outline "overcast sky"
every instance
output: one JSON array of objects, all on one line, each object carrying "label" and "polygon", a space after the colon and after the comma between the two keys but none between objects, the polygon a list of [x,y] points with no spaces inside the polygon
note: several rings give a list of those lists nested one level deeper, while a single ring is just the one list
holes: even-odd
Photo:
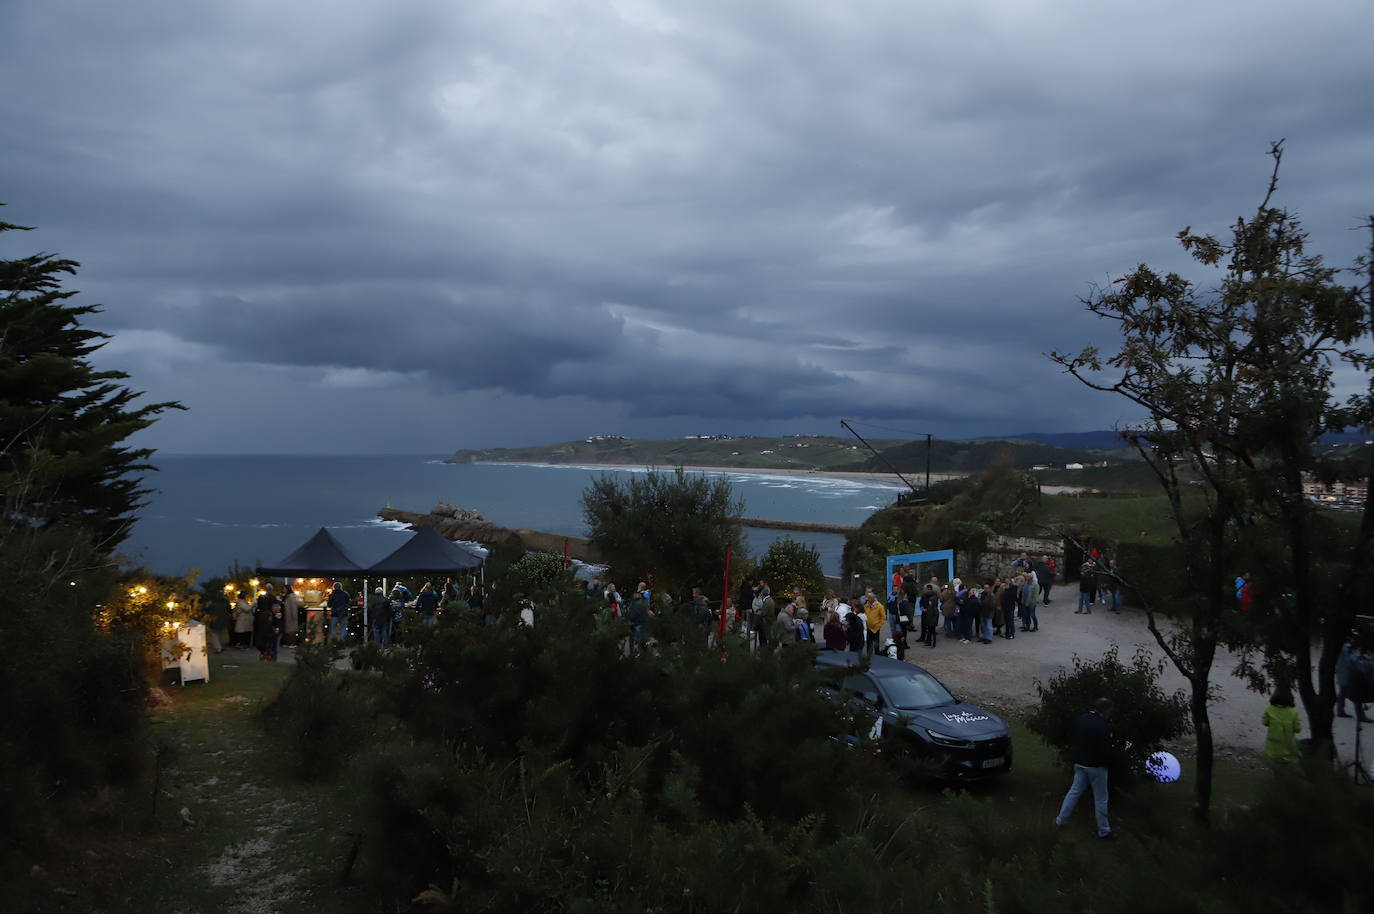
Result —
[{"label": "overcast sky", "polygon": [[1128,416],[1119,402],[1063,379],[1043,353],[1112,343],[1111,327],[1084,314],[1079,296],[1139,263],[1183,267],[1172,236],[1186,225],[1219,232],[1262,197],[1269,140],[1288,138],[1279,202],[1302,214],[1317,249],[1345,265],[1368,241],[1352,228],[1374,208],[1374,5],[1351,0],[1116,3],[1099,0],[694,0],[668,4],[646,0],[193,0],[7,0],[0,44],[0,217],[40,229],[0,236],[0,258],[48,250],[80,261],[80,301],[105,304],[96,325],[114,335],[98,363],[130,371],[133,386],[189,406],[146,433],[146,444],[177,452],[444,452],[458,447],[537,444],[609,431],[645,437],[711,432],[838,432],[839,416],[947,437],[1107,428]]}]

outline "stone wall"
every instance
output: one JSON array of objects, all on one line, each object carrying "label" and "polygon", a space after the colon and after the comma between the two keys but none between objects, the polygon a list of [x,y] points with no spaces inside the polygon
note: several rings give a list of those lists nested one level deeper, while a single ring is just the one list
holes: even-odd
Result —
[{"label": "stone wall", "polygon": [[1023,552],[1029,553],[1033,560],[1038,561],[1042,555],[1050,555],[1056,563],[1059,571],[1056,581],[1062,582],[1065,565],[1064,542],[1061,538],[1035,537],[991,536],[986,551],[972,563],[965,553],[956,553],[956,569],[962,579],[990,580],[997,576],[1006,576],[1012,562]]}]

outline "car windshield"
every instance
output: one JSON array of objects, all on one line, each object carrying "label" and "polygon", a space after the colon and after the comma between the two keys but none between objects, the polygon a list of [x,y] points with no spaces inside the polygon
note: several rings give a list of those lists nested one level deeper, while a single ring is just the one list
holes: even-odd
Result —
[{"label": "car windshield", "polygon": [[894,707],[904,709],[921,709],[954,703],[955,699],[943,685],[931,675],[925,671],[913,669],[896,675],[883,677],[883,684],[886,692],[891,699]]}]

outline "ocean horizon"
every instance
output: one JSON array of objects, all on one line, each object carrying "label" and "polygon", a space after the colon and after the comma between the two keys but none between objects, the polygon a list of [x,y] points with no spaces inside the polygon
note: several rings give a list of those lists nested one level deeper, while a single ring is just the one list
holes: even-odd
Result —
[{"label": "ocean horizon", "polygon": [[[595,476],[641,474],[651,467],[531,464],[448,464],[442,455],[226,455],[158,453],[143,485],[154,491],[121,551],[125,564],[175,576],[198,568],[203,576],[223,574],[233,563],[248,567],[275,562],[296,548],[320,527],[329,527],[361,565],[372,564],[405,541],[406,526],[376,517],[383,506],[425,513],[441,500],[475,511],[494,523],[572,536],[585,536],[580,497]],[[874,511],[891,503],[900,487],[879,480],[827,475],[723,468],[691,472],[728,477],[745,506],[745,516],[775,520],[857,525]],[[838,575],[844,538],[841,534],[746,528],[749,552],[760,556],[775,539],[788,535],[818,548],[826,574]]]}]

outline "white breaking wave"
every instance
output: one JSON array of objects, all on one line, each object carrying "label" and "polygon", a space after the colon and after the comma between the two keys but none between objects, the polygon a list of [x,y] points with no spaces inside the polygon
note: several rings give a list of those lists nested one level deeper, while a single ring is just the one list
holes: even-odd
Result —
[{"label": "white breaking wave", "polygon": [[399,521],[386,520],[379,518],[371,518],[365,524],[349,525],[339,525],[345,529],[364,529],[380,527],[400,532],[409,532],[409,525]]},{"label": "white breaking wave", "polygon": [[200,523],[216,527],[265,529],[272,528],[285,528],[291,526],[299,526],[280,523],[241,523],[221,522],[194,516],[193,520]]},{"label": "white breaking wave", "polygon": [[[787,487],[795,487],[799,484],[821,488],[832,488],[852,490],[873,489],[905,489],[903,485],[881,481],[843,477],[828,477],[820,475],[788,475],[736,468],[688,469],[687,473],[695,473],[710,477],[723,476],[730,478],[732,482],[751,483],[787,483]],[[558,464],[502,462],[495,464],[482,464],[492,466],[506,466],[539,469],[579,470],[589,472],[616,472],[640,474],[656,470],[660,472],[671,472],[673,467],[655,467],[635,465],[620,466],[569,464]]]},{"label": "white breaking wave", "polygon": [[464,546],[477,553],[485,557],[489,555],[490,549],[475,541],[471,541],[455,540],[454,542],[460,545]]}]

